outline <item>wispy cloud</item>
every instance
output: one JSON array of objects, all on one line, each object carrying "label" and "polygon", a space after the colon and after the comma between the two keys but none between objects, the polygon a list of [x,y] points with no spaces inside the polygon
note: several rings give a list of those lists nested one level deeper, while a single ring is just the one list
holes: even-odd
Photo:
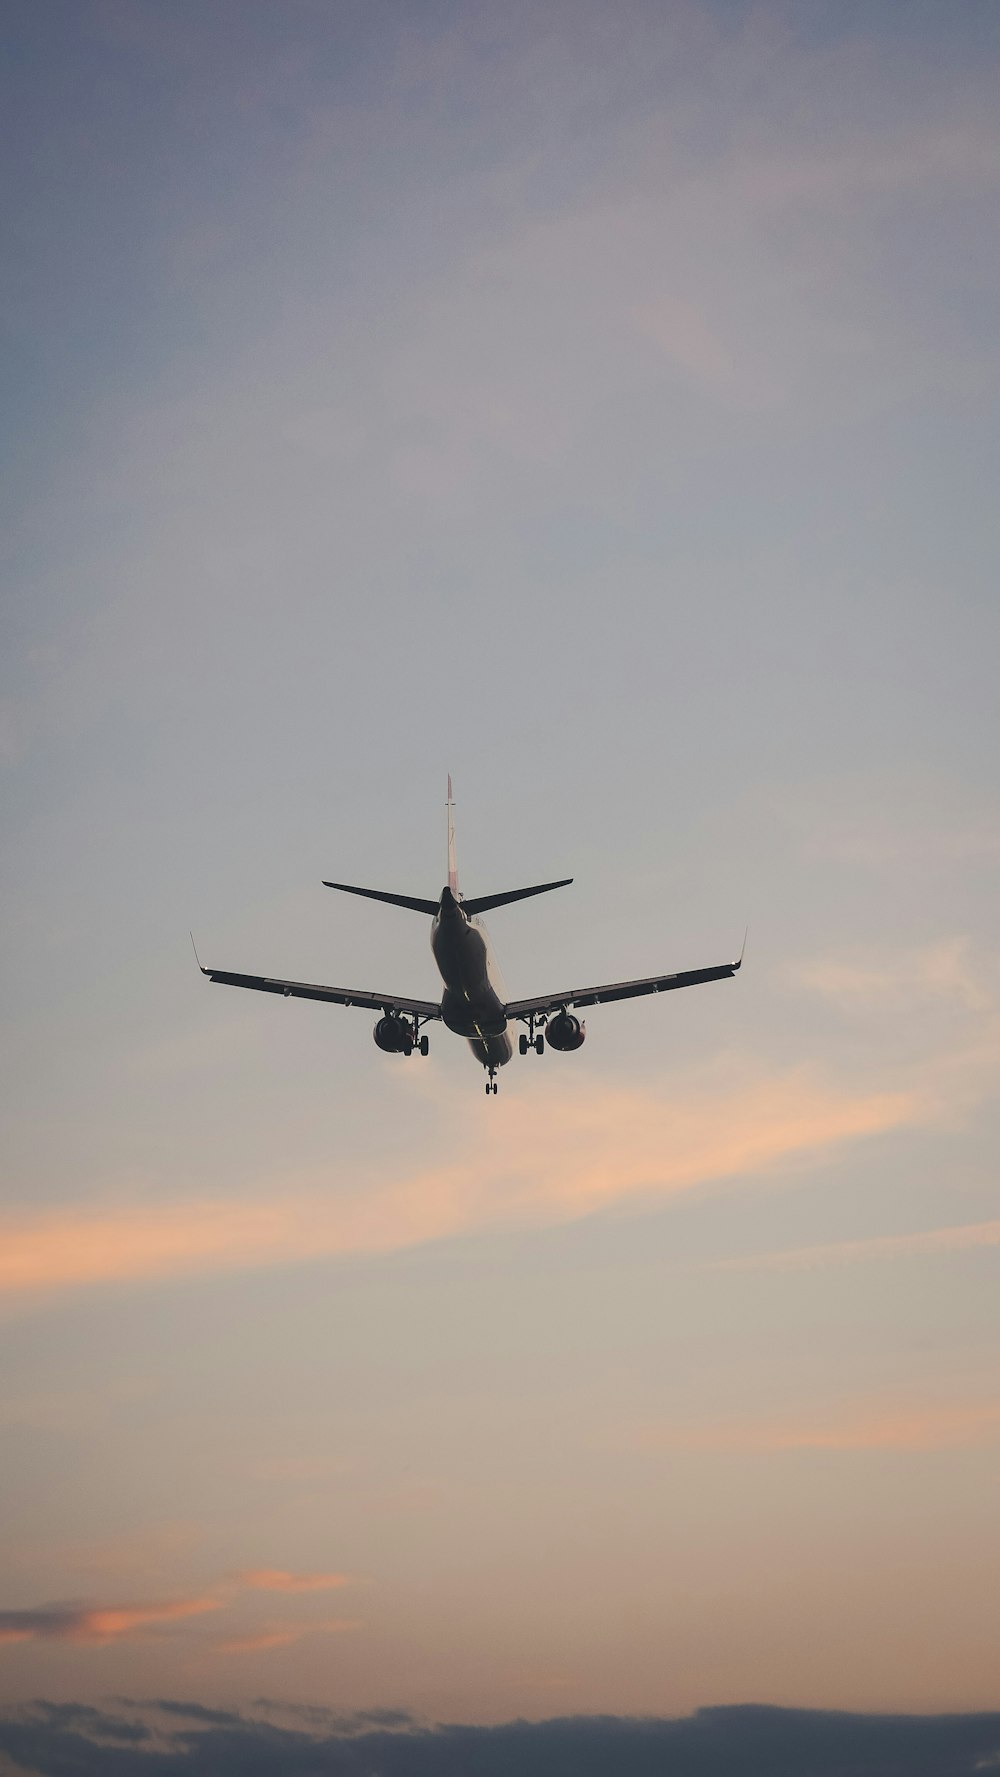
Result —
[{"label": "wispy cloud", "polygon": [[[78,1602],[71,1605],[40,1605],[30,1610],[1,1610],[0,1615],[0,1647],[21,1642],[70,1642],[94,1647],[159,1637],[215,1612],[247,1613],[247,1592],[281,1592],[287,1596],[307,1596],[351,1585],[345,1573],[292,1573],[283,1567],[250,1567],[221,1581],[199,1596],[114,1605]],[[208,1644],[217,1654],[256,1653],[272,1647],[287,1647],[308,1635],[339,1635],[357,1627],[357,1620],[344,1617],[303,1618],[297,1620],[234,1625],[233,1632]]]},{"label": "wispy cloud", "polygon": [[218,1653],[235,1654],[257,1652],[290,1645],[299,1640],[305,1631],[294,1628],[267,1630],[217,1642],[214,1647]]},{"label": "wispy cloud", "polygon": [[993,955],[975,955],[968,936],[953,936],[929,946],[885,957],[845,957],[821,959],[802,965],[796,972],[797,981],[847,1010],[896,1014],[916,1003],[935,999],[954,1003],[969,1012],[989,1011],[997,1002],[997,969]]},{"label": "wispy cloud", "polygon": [[1000,1399],[983,1402],[901,1406],[897,1404],[867,1403],[827,1419],[805,1418],[799,1421],[758,1422],[736,1421],[697,1427],[647,1427],[640,1440],[645,1446],[707,1451],[775,1452],[805,1450],[838,1452],[895,1451],[914,1453],[985,1447],[1000,1441]]},{"label": "wispy cloud", "polygon": [[0,1612],[0,1644],[32,1640],[61,1640],[102,1645],[128,1639],[143,1638],[149,1634],[161,1632],[168,1626],[221,1609],[223,1601],[214,1597],[194,1597],[163,1602],[104,1606],[43,1606],[35,1609]]},{"label": "wispy cloud", "polygon": [[[102,1646],[112,1643],[158,1637],[192,1620],[215,1612],[240,1610],[240,1594],[257,1591],[302,1595],[338,1589],[351,1583],[347,1575],[333,1573],[293,1574],[285,1569],[248,1569],[218,1582],[209,1593],[162,1601],[103,1604],[91,1603],[49,1604],[22,1610],[0,1611],[0,1645],[36,1640],[51,1640]],[[213,1643],[217,1651],[236,1652],[289,1644],[308,1634],[341,1632],[357,1626],[355,1620],[333,1619],[272,1622],[256,1626]]]},{"label": "wispy cloud", "polygon": [[215,1651],[225,1654],[239,1654],[260,1652],[292,1645],[310,1636],[346,1633],[359,1627],[357,1619],[326,1619],[296,1624],[282,1624],[269,1627],[242,1636],[238,1636],[215,1642]]},{"label": "wispy cloud", "polygon": [[916,1096],[906,1091],[854,1092],[826,1083],[805,1067],[769,1077],[731,1064],[692,1082],[686,1094],[666,1097],[634,1089],[553,1088],[506,1103],[486,1145],[467,1111],[447,1164],[414,1172],[388,1185],[364,1180],[332,1193],[329,1178],[273,1182],[240,1199],[195,1198],[153,1206],[105,1206],[7,1218],[0,1228],[0,1296],[117,1281],[151,1279],[305,1261],[328,1256],[383,1252],[491,1228],[543,1226],[576,1219],[633,1198],[677,1194],[709,1181],[754,1175],[920,1119],[923,1113]]},{"label": "wispy cloud", "polygon": [[943,1227],[914,1233],[871,1237],[863,1240],[837,1242],[713,1261],[709,1268],[736,1271],[813,1269],[868,1260],[929,1256],[1000,1246],[1000,1219],[977,1223]]},{"label": "wispy cloud", "polygon": [[265,1568],[242,1571],[235,1576],[235,1582],[243,1588],[288,1593],[309,1593],[341,1588],[351,1583],[349,1576],[339,1573],[313,1573],[295,1574],[285,1570]]}]

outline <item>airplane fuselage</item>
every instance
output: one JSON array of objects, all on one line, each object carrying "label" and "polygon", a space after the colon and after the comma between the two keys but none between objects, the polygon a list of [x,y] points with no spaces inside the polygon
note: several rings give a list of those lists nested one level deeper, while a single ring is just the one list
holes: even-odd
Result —
[{"label": "airplane fuselage", "polygon": [[431,933],[431,948],[444,985],[441,1007],[442,1020],[449,1029],[467,1039],[476,1058],[489,1070],[504,1065],[512,1058],[513,1050],[505,1008],[506,996],[488,934],[481,921],[465,913],[460,898],[445,887]]}]

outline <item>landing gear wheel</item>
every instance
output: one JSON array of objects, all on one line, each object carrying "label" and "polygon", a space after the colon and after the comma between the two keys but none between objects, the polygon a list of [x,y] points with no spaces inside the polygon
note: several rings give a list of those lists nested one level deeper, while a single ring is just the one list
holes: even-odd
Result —
[{"label": "landing gear wheel", "polygon": [[427,1057],[429,1050],[429,1038],[425,1035],[420,1037],[419,1042],[419,1052],[422,1057]]},{"label": "landing gear wheel", "polygon": [[529,1041],[528,1036],[522,1033],[519,1037],[519,1052],[522,1057],[527,1055],[529,1047]]},{"label": "landing gear wheel", "polygon": [[541,1056],[543,1054],[545,1041],[543,1033],[539,1033],[534,1039],[533,1044],[534,1049],[537,1055]]}]

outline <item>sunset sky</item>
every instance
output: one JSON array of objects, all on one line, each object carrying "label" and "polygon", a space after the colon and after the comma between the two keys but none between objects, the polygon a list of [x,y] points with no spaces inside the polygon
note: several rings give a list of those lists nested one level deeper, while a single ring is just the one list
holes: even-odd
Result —
[{"label": "sunset sky", "polygon": [[[477,1725],[584,1715],[679,1716],[715,1704],[919,1713],[1000,1709],[1000,1108],[999,511],[1000,7],[973,0],[11,0],[4,29],[3,312],[3,1194],[0,1206],[0,1704],[173,1698],[225,1712],[253,1701]],[[429,896],[444,882],[446,773],[453,773],[467,894],[573,875],[573,887],[488,917],[512,995],[726,961],[751,937],[738,980],[591,1011],[582,1052],[513,1062],[490,1102],[465,1044],[435,1027],[427,1061],[381,1055],[368,1013],[231,992],[198,976],[187,931],[213,966],[433,997],[439,988],[422,915],[330,894],[324,876]]]}]

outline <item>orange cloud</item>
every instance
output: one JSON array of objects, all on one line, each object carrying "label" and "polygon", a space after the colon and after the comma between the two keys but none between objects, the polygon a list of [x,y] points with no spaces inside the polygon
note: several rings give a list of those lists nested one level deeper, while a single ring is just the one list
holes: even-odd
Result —
[{"label": "orange cloud", "polygon": [[337,1573],[294,1574],[285,1570],[264,1568],[264,1569],[243,1571],[235,1576],[236,1583],[248,1589],[293,1593],[307,1593],[340,1588],[350,1583],[349,1576]]},{"label": "orange cloud", "polygon": [[803,1450],[850,1452],[889,1450],[913,1453],[984,1447],[1000,1439],[1000,1401],[952,1406],[868,1406],[829,1423],[774,1424],[739,1423],[686,1429],[651,1429],[641,1440],[648,1445],[721,1452],[745,1451],[773,1452]]},{"label": "orange cloud", "polygon": [[[234,1592],[254,1590],[295,1595],[313,1594],[340,1588],[350,1583],[349,1577],[336,1572],[296,1574],[284,1569],[265,1568],[242,1571],[219,1583],[213,1594],[150,1603],[45,1605],[24,1610],[0,1611],[0,1646],[33,1640],[62,1640],[79,1644],[104,1645],[162,1633],[167,1627],[234,1606]],[[285,1622],[267,1625],[255,1631],[213,1644],[219,1652],[242,1652],[290,1644],[308,1634],[343,1632],[358,1625],[346,1619],[325,1619],[297,1624]]]},{"label": "orange cloud", "polygon": [[215,1643],[215,1651],[226,1654],[251,1653],[291,1645],[311,1635],[349,1632],[358,1626],[356,1621],[345,1619],[333,1619],[296,1626],[284,1625]]},{"label": "orange cloud", "polygon": [[104,1642],[130,1637],[147,1629],[216,1611],[223,1607],[218,1599],[203,1597],[145,1606],[108,1607],[86,1611],[83,1615],[79,1629],[72,1634],[71,1639]]},{"label": "orange cloud", "polygon": [[0,1225],[0,1295],[124,1280],[142,1280],[304,1261],[326,1256],[387,1251],[490,1228],[542,1226],[576,1219],[631,1197],[680,1193],[707,1181],[766,1172],[777,1164],[919,1120],[926,1113],[918,1094],[898,1091],[850,1093],[824,1084],[805,1068],[772,1078],[721,1068],[669,1096],[627,1088],[595,1090],[590,1082],[531,1090],[494,1110],[488,1145],[482,1141],[482,1119],[466,1110],[453,1138],[453,1160],[382,1185],[365,1179],[334,1195],[327,1174],[233,1201],[204,1198],[131,1208],[103,1207],[6,1218]]},{"label": "orange cloud", "polygon": [[98,1607],[74,1606],[43,1606],[35,1609],[0,1612],[0,1642],[6,1643],[37,1639],[52,1639],[100,1645],[132,1638],[141,1638],[146,1631],[223,1608],[217,1598],[197,1597],[151,1604]]}]

